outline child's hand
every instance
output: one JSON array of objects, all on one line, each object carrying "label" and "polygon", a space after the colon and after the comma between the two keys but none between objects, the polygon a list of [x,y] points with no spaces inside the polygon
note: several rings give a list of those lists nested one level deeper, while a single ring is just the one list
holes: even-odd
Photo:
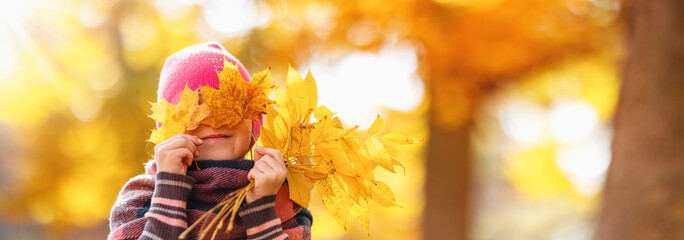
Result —
[{"label": "child's hand", "polygon": [[158,167],[158,171],[162,171],[184,175],[186,174],[187,166],[190,166],[195,156],[199,154],[196,146],[202,144],[203,140],[195,136],[184,134],[178,134],[160,143],[155,146],[155,159]]},{"label": "child's hand", "polygon": [[277,194],[278,191],[281,187],[286,177],[287,171],[282,154],[275,149],[258,146],[256,148],[256,156],[254,166],[249,172],[247,178],[255,182],[254,187],[247,193],[246,197],[247,203],[251,203],[253,201],[265,196]]}]

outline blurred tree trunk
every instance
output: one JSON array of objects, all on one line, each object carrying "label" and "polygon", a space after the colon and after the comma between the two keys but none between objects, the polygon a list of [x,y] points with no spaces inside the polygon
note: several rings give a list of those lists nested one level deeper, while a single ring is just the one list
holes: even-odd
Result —
[{"label": "blurred tree trunk", "polygon": [[608,173],[602,212],[599,217],[596,238],[601,240],[650,239],[684,239],[684,1],[676,0],[651,1],[646,0],[626,1],[626,60],[623,72],[623,83],[617,112],[615,118],[615,132],[613,146],[613,159]]},{"label": "blurred tree trunk", "polygon": [[468,227],[469,205],[468,200],[470,181],[470,168],[469,159],[470,143],[469,136],[470,124],[466,124],[454,130],[446,130],[431,124],[427,153],[426,180],[425,184],[426,192],[426,198],[423,227],[423,239],[449,239],[460,240],[468,238]]}]

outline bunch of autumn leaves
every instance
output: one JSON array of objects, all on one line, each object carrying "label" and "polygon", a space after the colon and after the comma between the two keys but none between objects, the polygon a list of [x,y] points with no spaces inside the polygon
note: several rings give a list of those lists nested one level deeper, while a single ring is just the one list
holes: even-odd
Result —
[{"label": "bunch of autumn leaves", "polygon": [[[154,130],[149,141],[159,143],[172,136],[197,128],[200,123],[215,128],[225,125],[234,126],[244,119],[259,120],[262,112],[266,114],[257,145],[279,150],[286,160],[287,178],[291,200],[304,207],[309,205],[311,189],[316,186],[326,209],[344,228],[350,215],[368,230],[371,201],[386,207],[397,205],[391,190],[386,184],[375,179],[373,175],[374,166],[378,165],[391,172],[395,172],[394,166],[402,166],[399,161],[407,157],[392,144],[413,144],[421,141],[410,136],[394,133],[378,136],[384,127],[384,121],[379,115],[363,137],[355,134],[358,127],[345,128],[340,120],[326,106],[318,106],[316,82],[309,72],[304,80],[292,67],[288,71],[285,91],[271,82],[270,69],[254,75],[251,82],[242,81],[237,67],[225,60],[223,71],[219,72],[219,90],[209,86],[201,86],[198,91],[192,91],[186,86],[177,104],[171,104],[162,99],[153,105],[153,119],[161,123],[161,127]],[[222,204],[224,213],[216,218],[231,218],[227,230],[231,228],[235,212],[242,199],[234,197]],[[276,100],[272,101],[268,98],[274,88]],[[222,226],[225,219],[221,219],[218,229]],[[200,104],[200,91],[204,102]],[[250,191],[247,186],[243,192]]]}]

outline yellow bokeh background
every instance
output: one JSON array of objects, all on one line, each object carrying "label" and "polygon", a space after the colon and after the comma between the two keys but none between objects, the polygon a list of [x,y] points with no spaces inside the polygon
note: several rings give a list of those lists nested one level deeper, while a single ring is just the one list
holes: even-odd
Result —
[{"label": "yellow bokeh background", "polygon": [[[611,123],[618,97],[619,27],[619,0],[544,0],[522,1],[504,0],[296,1],[254,0],[229,1],[95,0],[27,0],[0,2],[0,226],[0,239],[103,239],[108,232],[108,214],[122,185],[130,178],[143,172],[143,163],[152,158],[153,144],[145,142],[154,126],[149,103],[154,101],[160,71],[166,57],[188,45],[216,40],[240,60],[252,74],[271,66],[275,82],[282,85],[289,64],[303,73],[310,69],[320,85],[319,95],[333,96],[320,103],[339,113],[344,124],[368,127],[377,112],[386,120],[386,132],[402,132],[427,141],[401,149],[408,155],[404,171],[393,174],[378,169],[375,177],[391,186],[400,207],[385,208],[375,205],[371,212],[370,235],[350,218],[346,231],[327,213],[316,194],[312,194],[313,239],[423,239],[426,202],[426,166],[431,127],[450,131],[469,124],[472,173],[469,233],[472,239],[538,239],[572,237],[583,239],[591,233],[608,161]],[[448,180],[437,184],[446,190],[454,186]],[[338,98],[337,90],[346,94]]]}]

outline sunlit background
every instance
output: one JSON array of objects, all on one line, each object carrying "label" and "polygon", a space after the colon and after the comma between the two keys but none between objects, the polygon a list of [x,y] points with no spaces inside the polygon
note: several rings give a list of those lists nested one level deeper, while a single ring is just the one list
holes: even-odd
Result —
[{"label": "sunlit background", "polygon": [[[107,234],[109,212],[121,187],[128,179],[143,172],[142,164],[151,158],[153,145],[145,142],[154,126],[149,103],[155,100],[159,73],[166,57],[187,46],[206,41],[218,41],[254,74],[271,66],[275,80],[282,83],[289,64],[303,74],[310,70],[318,83],[319,103],[338,113],[344,123],[368,128],[378,112],[387,120],[387,131],[402,132],[427,140],[404,150],[410,158],[403,163],[407,170],[394,175],[377,170],[376,177],[388,183],[402,208],[373,208],[369,235],[352,219],[346,231],[325,211],[319,199],[314,198],[310,208],[314,215],[313,239],[422,239],[439,227],[428,219],[449,219],[434,214],[442,209],[465,208],[465,223],[453,223],[473,239],[589,239],[595,230],[595,218],[606,171],[611,158],[612,120],[618,98],[618,65],[620,58],[620,5],[618,0],[457,0],[265,1],[91,0],[0,0],[0,209],[0,239],[103,239]],[[460,200],[441,199],[431,188],[447,193],[466,184],[465,190],[454,190]],[[454,141],[453,133],[465,133],[465,141]],[[468,152],[465,158],[449,158],[458,151]],[[467,166],[450,173],[454,166]]]}]

